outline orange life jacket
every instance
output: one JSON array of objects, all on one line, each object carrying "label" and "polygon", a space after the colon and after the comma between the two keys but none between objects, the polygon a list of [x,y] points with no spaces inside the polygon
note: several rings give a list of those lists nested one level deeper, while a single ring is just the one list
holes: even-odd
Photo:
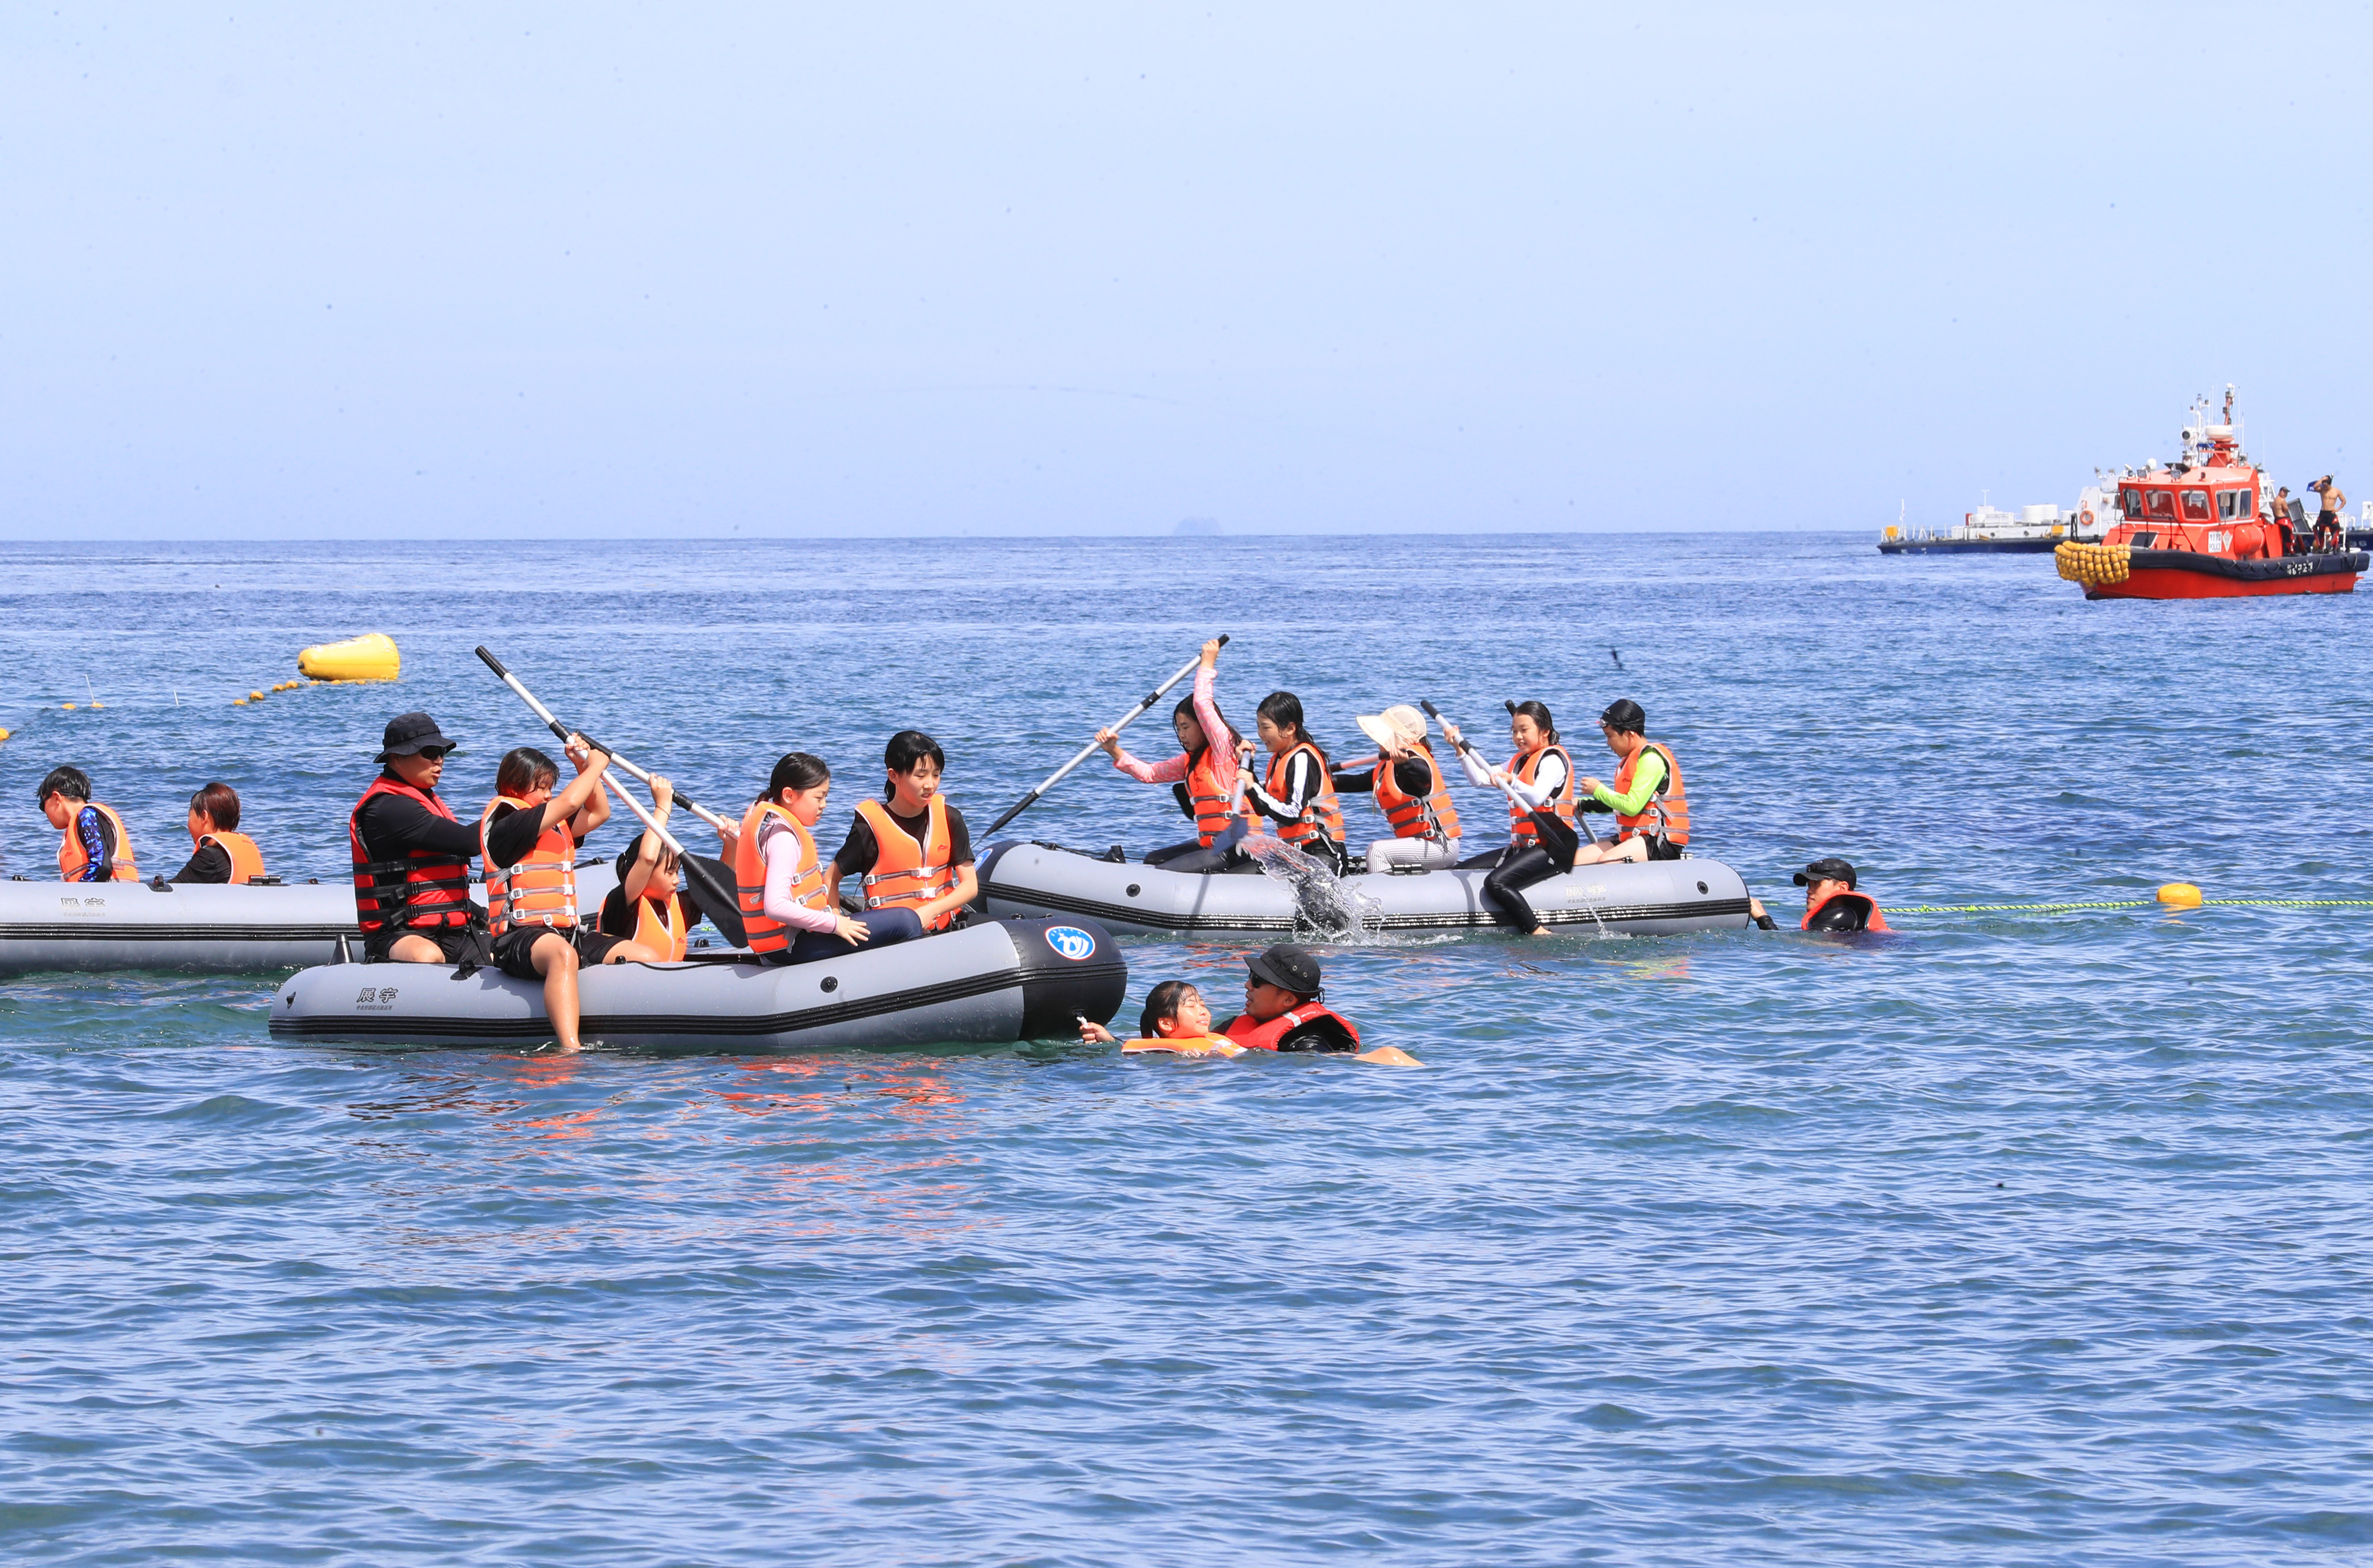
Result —
[{"label": "orange life jacket", "polygon": [[1667,778],[1643,804],[1642,813],[1633,815],[1617,814],[1618,842],[1641,835],[1644,825],[1661,822],[1661,827],[1646,826],[1650,836],[1660,834],[1677,848],[1689,842],[1689,813],[1681,772],[1670,749],[1665,743],[1650,741],[1619,765],[1613,785],[1613,793],[1619,797],[1629,794],[1640,754],[1653,749],[1664,759]]},{"label": "orange life jacket", "polygon": [[1208,848],[1231,824],[1233,801],[1233,789],[1222,783],[1217,760],[1222,755],[1218,746],[1207,746],[1203,754],[1191,764],[1186,782],[1189,806],[1195,820],[1201,846]]},{"label": "orange life jacket", "polygon": [[1316,768],[1320,786],[1301,819],[1278,824],[1277,836],[1287,842],[1299,845],[1316,837],[1322,832],[1338,845],[1344,841],[1345,833],[1339,801],[1328,773],[1326,759],[1315,743],[1305,741],[1271,758],[1264,788],[1272,799],[1287,800],[1286,780],[1291,761],[1295,755],[1308,752]]},{"label": "orange life jacket", "polygon": [[[860,802],[857,809],[872,832],[876,846],[876,864],[861,878],[865,907],[916,907],[953,892],[957,881],[952,861],[953,847],[944,798],[934,794],[929,801],[924,839],[919,843],[896,823],[885,804],[872,798]],[[953,922],[955,911],[948,909],[926,924],[926,930],[945,930]]]},{"label": "orange life jacket", "polygon": [[1890,930],[1874,899],[1867,894],[1853,890],[1841,888],[1830,893],[1818,902],[1809,904],[1799,930],[1810,929],[1816,917],[1830,904],[1841,902],[1859,905],[1864,913],[1865,922],[1861,929],[1871,931],[1887,931]]},{"label": "orange life jacket", "polygon": [[520,810],[542,812],[543,806],[499,795],[489,801],[482,814],[480,840],[491,932],[498,937],[516,926],[539,926],[559,929],[574,927],[579,919],[574,876],[576,842],[566,820],[544,828],[527,855],[508,868],[497,868],[486,848],[497,810],[506,805]]},{"label": "orange life jacket", "polygon": [[1284,1036],[1315,1020],[1329,1020],[1340,1028],[1342,1037],[1350,1039],[1348,1049],[1356,1052],[1361,1042],[1355,1025],[1322,1004],[1314,1000],[1264,1023],[1253,1020],[1247,1013],[1232,1018],[1222,1031],[1233,1043],[1251,1048],[1277,1051]]},{"label": "orange life jacket", "polygon": [[467,861],[437,850],[413,849],[394,860],[370,861],[359,835],[358,821],[363,808],[378,795],[398,795],[414,801],[445,821],[457,821],[441,797],[382,775],[367,790],[350,816],[349,830],[358,926],[367,933],[393,930],[470,926],[476,914],[469,896],[470,872]]},{"label": "orange life jacket", "polygon": [[738,907],[742,919],[747,946],[755,954],[787,951],[791,942],[790,930],[764,912],[766,870],[760,845],[761,828],[770,815],[778,819],[794,834],[800,853],[791,895],[794,902],[812,908],[825,907],[826,895],[824,874],[812,835],[778,802],[761,799],[747,810],[732,849]]},{"label": "orange life jacket", "polygon": [[[1561,790],[1547,805],[1560,820],[1571,824],[1575,820],[1575,776],[1571,755],[1562,745],[1552,742],[1511,758],[1505,770],[1524,784],[1532,785],[1542,759],[1553,751],[1565,764],[1565,777]],[[1528,810],[1510,801],[1511,841],[1517,846],[1530,846],[1537,840],[1538,833]]]},{"label": "orange life jacket", "polygon": [[228,830],[216,830],[200,837],[198,847],[212,842],[223,848],[231,860],[229,885],[247,886],[252,879],[259,879],[266,874],[263,862],[258,848],[248,836]]},{"label": "orange life jacket", "polygon": [[99,813],[113,831],[114,846],[107,880],[132,882],[140,880],[128,834],[120,816],[111,807],[95,802],[71,802],[75,811],[58,849],[57,860],[62,880],[77,881],[90,861],[81,843],[78,830],[80,813],[85,806]]},{"label": "orange life jacket", "polygon": [[1403,794],[1394,776],[1395,762],[1382,759],[1374,770],[1373,794],[1397,838],[1423,837],[1443,841],[1460,837],[1460,824],[1445,778],[1429,746],[1420,744],[1414,753],[1425,761],[1432,780],[1429,793],[1422,797]]},{"label": "orange life jacket", "polygon": [[635,928],[630,940],[660,954],[665,962],[682,962],[688,949],[687,930],[679,895],[671,894],[660,899],[641,895],[632,900],[635,912]]}]

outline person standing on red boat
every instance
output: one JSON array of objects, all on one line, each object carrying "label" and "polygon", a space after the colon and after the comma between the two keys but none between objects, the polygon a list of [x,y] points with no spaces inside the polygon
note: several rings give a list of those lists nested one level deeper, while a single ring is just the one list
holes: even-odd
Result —
[{"label": "person standing on red boat", "polygon": [[2320,505],[2316,520],[2311,548],[2319,553],[2339,549],[2341,541],[2339,515],[2346,504],[2346,496],[2334,483],[2332,475],[2328,474],[2308,486],[2320,497]]}]

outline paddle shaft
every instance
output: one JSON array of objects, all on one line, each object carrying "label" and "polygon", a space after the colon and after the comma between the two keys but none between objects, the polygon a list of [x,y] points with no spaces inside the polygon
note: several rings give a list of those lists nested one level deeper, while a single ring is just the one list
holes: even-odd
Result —
[{"label": "paddle shaft", "polygon": [[[989,825],[983,837],[991,837],[1040,798],[1099,748],[1101,742],[1092,740],[1064,765],[1050,775]],[[1160,701],[1173,688],[1195,671],[1201,660],[1199,653],[1108,728],[1116,734]],[[1230,638],[1224,633],[1216,639],[1222,648]]]},{"label": "paddle shaft", "polygon": [[[682,872],[698,898],[702,912],[736,946],[745,945],[748,935],[740,917],[738,891],[718,878],[707,860],[685,850],[679,841],[616,780],[604,775],[604,782],[649,829],[658,834],[663,844],[677,856]],[[623,859],[618,870],[620,886],[624,887],[625,870]]]},{"label": "paddle shaft", "polygon": [[[565,743],[572,732],[483,645],[474,649],[483,661],[546,723],[552,732]],[[738,831],[738,825],[701,806],[679,791],[674,801],[714,827]],[[587,743],[609,755],[612,761],[647,786],[650,781],[650,774],[625,757],[588,737]]]}]

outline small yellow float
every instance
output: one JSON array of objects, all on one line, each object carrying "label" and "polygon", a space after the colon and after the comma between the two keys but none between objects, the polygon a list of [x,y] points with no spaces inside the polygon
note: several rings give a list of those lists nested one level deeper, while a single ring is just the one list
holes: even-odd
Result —
[{"label": "small yellow float", "polygon": [[310,647],[300,651],[298,662],[301,673],[315,680],[335,682],[373,682],[396,680],[400,673],[400,654],[394,642],[384,634],[373,633],[339,642]]}]

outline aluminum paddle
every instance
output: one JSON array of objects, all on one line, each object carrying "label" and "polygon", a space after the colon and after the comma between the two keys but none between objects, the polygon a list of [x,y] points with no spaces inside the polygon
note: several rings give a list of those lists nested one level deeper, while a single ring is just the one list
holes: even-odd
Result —
[{"label": "aluminum paddle", "polygon": [[[1093,740],[990,825],[983,837],[990,839],[1023,811],[1035,803],[1098,749],[1101,743]],[[1160,701],[1175,686],[1193,673],[1200,662],[1200,652],[1108,728],[1116,734]],[[1224,633],[1215,639],[1223,648],[1230,638]]]}]

